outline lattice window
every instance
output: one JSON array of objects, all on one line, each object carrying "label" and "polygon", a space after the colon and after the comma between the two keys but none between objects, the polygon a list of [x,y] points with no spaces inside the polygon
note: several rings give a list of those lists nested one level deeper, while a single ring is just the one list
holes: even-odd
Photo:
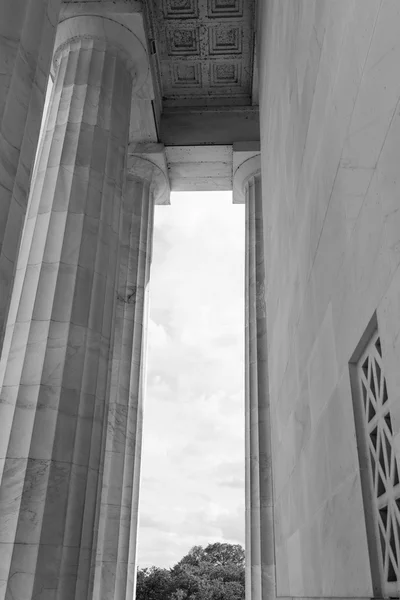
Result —
[{"label": "lattice window", "polygon": [[376,534],[381,558],[381,568],[382,590],[383,594],[391,596],[398,596],[400,581],[400,493],[398,465],[394,450],[392,421],[382,358],[381,342],[377,331],[371,339],[366,349],[357,364],[357,371],[362,401],[367,450],[369,461],[370,482]]}]

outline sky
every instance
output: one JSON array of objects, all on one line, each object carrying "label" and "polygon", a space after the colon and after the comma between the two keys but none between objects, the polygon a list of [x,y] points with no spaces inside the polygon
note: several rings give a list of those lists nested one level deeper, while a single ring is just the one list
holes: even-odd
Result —
[{"label": "sky", "polygon": [[176,192],[171,195],[171,206],[157,206],[155,214],[154,245],[151,272],[148,364],[145,406],[139,522],[139,566],[171,567],[181,559],[193,545],[206,545],[213,542],[244,543],[244,231],[245,217],[243,205],[232,205],[232,192]]}]

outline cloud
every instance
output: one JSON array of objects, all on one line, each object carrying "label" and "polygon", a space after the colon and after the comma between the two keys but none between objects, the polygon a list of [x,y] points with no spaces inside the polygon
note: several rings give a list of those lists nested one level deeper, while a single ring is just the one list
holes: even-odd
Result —
[{"label": "cloud", "polygon": [[244,477],[244,464],[243,460],[238,461],[234,461],[230,460],[231,461],[226,461],[216,465],[214,471],[217,476],[233,477],[233,478],[237,477],[241,478]]},{"label": "cloud", "polygon": [[227,540],[244,542],[244,398],[243,394],[244,382],[243,352],[244,348],[244,206],[232,205],[231,193],[222,193],[222,198],[217,194],[175,194],[170,207],[157,207],[150,294],[148,373],[144,419],[142,481],[140,501],[139,565],[169,566],[175,563],[194,545]]},{"label": "cloud", "polygon": [[242,507],[235,512],[232,512],[219,515],[216,521],[221,531],[223,540],[229,543],[238,543],[244,546],[244,538],[245,534],[244,523],[244,507]]},{"label": "cloud", "polygon": [[147,528],[154,529],[158,532],[168,532],[171,530],[170,526],[163,522],[154,518],[154,517],[150,515],[145,513],[140,515],[140,528],[144,529]]},{"label": "cloud", "polygon": [[220,485],[233,488],[242,490],[244,485],[244,478],[235,478],[233,477],[229,479],[225,479],[220,482]]},{"label": "cloud", "polygon": [[169,341],[165,326],[160,323],[156,323],[153,318],[149,318],[149,336],[151,343],[151,347],[154,349],[161,349],[167,346]]}]

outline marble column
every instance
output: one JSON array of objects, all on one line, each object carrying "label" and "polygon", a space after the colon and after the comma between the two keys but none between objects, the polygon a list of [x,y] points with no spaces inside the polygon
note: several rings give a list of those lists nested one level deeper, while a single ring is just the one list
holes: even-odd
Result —
[{"label": "marble column", "polygon": [[66,20],[58,27],[55,48],[55,80],[47,128],[34,183],[28,217],[25,225],[7,324],[0,370],[0,600],[80,600],[92,598],[96,548],[98,544],[99,499],[104,451],[105,419],[111,382],[111,367],[120,264],[123,191],[126,171],[131,98],[133,89],[141,85],[147,76],[146,53],[138,39],[125,26],[101,17],[77,17]]},{"label": "marble column", "polygon": [[246,600],[270,600],[276,597],[275,586],[274,530],[273,511],[273,486],[272,473],[270,407],[268,382],[267,333],[265,294],[265,268],[261,182],[260,154],[256,154],[242,163],[234,173],[234,202],[246,202],[246,224],[245,303],[245,396],[246,498]]},{"label": "marble column", "polygon": [[99,539],[95,573],[94,596],[97,600],[132,600],[135,595],[137,532],[144,393],[146,356],[146,341],[149,281],[152,246],[154,204],[167,203],[169,194],[169,186],[167,176],[159,166],[140,156],[130,156],[128,162],[128,178],[123,203],[123,221],[114,346],[105,451],[104,469],[100,508]]},{"label": "marble column", "polygon": [[51,60],[53,53],[54,42],[61,4],[61,0],[0,0],[0,349],[1,349],[10,298],[15,267],[26,210],[29,191],[29,186],[40,130]]}]

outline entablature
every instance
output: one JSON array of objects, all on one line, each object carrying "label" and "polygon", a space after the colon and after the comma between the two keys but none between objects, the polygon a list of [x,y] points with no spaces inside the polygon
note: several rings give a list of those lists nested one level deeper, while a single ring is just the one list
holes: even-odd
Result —
[{"label": "entablature", "polygon": [[140,90],[135,91],[132,98],[129,139],[132,149],[138,144],[164,144],[171,190],[231,190],[234,165],[235,144],[246,142],[259,143],[258,83],[256,75],[254,32],[254,13],[256,0],[109,0],[63,0],[60,21],[76,16],[103,16],[119,23],[131,31],[141,42],[146,52],[148,64],[148,76]]}]

